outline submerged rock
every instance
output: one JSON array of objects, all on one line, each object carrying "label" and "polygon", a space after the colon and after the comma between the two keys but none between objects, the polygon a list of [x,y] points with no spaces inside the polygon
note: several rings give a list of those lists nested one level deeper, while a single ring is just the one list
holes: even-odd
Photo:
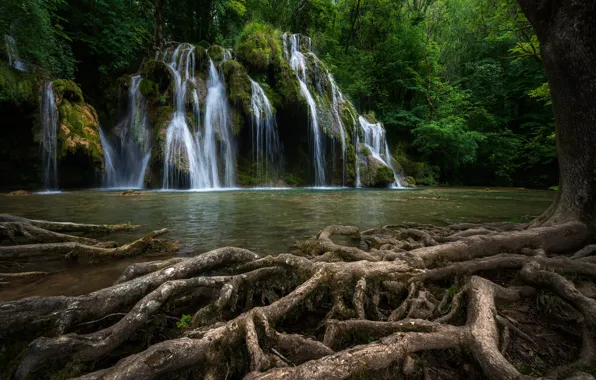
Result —
[{"label": "submerged rock", "polygon": [[13,191],[7,194],[9,196],[16,196],[31,195],[31,192],[30,192],[26,190],[15,190],[17,191]]},{"label": "submerged rock", "polygon": [[141,195],[141,192],[139,191],[128,189],[130,190],[126,190],[121,193],[122,196],[126,196]]}]

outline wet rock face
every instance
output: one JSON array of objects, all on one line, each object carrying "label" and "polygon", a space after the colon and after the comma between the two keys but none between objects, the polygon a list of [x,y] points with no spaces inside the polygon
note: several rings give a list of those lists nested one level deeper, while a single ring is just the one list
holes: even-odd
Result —
[{"label": "wet rock face", "polygon": [[371,155],[364,156],[363,162],[360,162],[360,167],[361,185],[365,187],[386,187],[394,182],[394,175],[391,169],[380,161]]},{"label": "wet rock face", "polygon": [[57,135],[59,148],[58,153],[60,185],[66,187],[82,187],[95,186],[103,170],[103,151],[99,134],[99,122],[97,114],[94,108],[85,102],[81,90],[74,82],[65,80],[55,80],[54,85],[54,90],[58,112],[58,128]]}]

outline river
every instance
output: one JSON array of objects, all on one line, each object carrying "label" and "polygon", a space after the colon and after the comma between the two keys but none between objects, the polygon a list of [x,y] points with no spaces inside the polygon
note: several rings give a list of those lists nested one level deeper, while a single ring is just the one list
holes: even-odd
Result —
[{"label": "river", "polygon": [[[239,190],[196,192],[165,192],[143,191],[141,195],[123,196],[119,192],[92,190],[10,197],[0,195],[0,212],[32,218],[85,223],[116,223],[127,222],[144,225],[139,231],[109,235],[105,239],[127,242],[153,230],[165,227],[170,228],[168,238],[181,241],[180,255],[195,255],[221,246],[236,246],[250,249],[262,255],[288,251],[295,241],[314,235],[325,226],[332,224],[356,225],[362,229],[405,222],[429,223],[440,225],[465,221],[498,221],[517,220],[521,217],[538,215],[547,208],[554,197],[555,192],[510,188],[440,188],[406,190],[374,189],[329,189]],[[55,261],[23,263],[18,271],[42,270],[61,273],[28,281],[16,287],[0,287],[0,300],[18,299],[29,296],[68,295],[84,294],[112,284],[126,266],[133,262],[156,259],[152,258],[112,259],[99,263],[82,256],[77,262]],[[0,272],[15,269],[6,267],[7,263],[0,263]]]}]

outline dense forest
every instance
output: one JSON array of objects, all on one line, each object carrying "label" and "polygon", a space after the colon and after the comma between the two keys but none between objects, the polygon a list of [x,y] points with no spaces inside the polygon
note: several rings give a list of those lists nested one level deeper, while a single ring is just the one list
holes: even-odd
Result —
[{"label": "dense forest", "polygon": [[[0,7],[0,34],[4,35],[5,49],[0,49],[0,112],[5,116],[0,151],[3,160],[2,187],[39,187],[39,148],[30,142],[38,139],[42,81],[62,79],[54,84],[54,91],[69,100],[69,110],[84,110],[80,139],[90,142],[61,164],[62,186],[93,186],[98,175],[88,168],[101,166],[101,150],[96,124],[107,130],[118,123],[127,85],[122,78],[146,68],[142,63],[176,41],[206,48],[212,58],[214,45],[228,48],[270,95],[266,76],[284,76],[274,63],[284,31],[310,37],[312,49],[357,110],[371,121],[380,121],[386,130],[389,150],[403,176],[413,178],[417,185],[453,184],[547,188],[558,183],[554,125],[549,93],[536,34],[514,0],[460,0],[454,1],[432,0],[283,0],[176,0],[136,1],[112,0],[5,0]],[[301,161],[288,159],[284,183],[303,185],[313,183],[300,173]],[[256,182],[243,168],[252,165],[239,160],[238,183],[244,186]],[[278,116],[279,129],[294,122],[296,116],[289,111]],[[288,103],[286,93],[271,94],[273,105],[280,109]],[[286,157],[299,157],[302,153],[285,143]],[[222,70],[233,77],[237,69],[230,64]],[[333,183],[346,184],[351,171],[344,166],[344,180]],[[164,104],[166,93],[155,94],[155,102]],[[15,57],[24,66],[26,70],[15,70]],[[159,123],[158,111],[149,114],[155,124]],[[69,119],[61,105],[60,118]],[[285,140],[296,140],[300,136],[288,135]],[[61,149],[70,149],[69,141]],[[151,161],[148,166],[162,165]]]}]

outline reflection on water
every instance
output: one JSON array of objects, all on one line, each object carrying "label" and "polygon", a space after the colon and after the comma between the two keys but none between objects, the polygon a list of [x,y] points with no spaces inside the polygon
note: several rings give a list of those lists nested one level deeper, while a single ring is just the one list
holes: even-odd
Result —
[{"label": "reflection on water", "polygon": [[[250,249],[262,255],[286,251],[295,241],[313,235],[328,224],[350,224],[365,229],[387,224],[406,222],[430,223],[442,225],[462,221],[501,221],[528,215],[537,215],[547,208],[553,197],[554,192],[511,189],[488,190],[477,188],[434,188],[408,191],[349,189],[324,189],[245,190],[213,192],[144,192],[136,196],[121,196],[119,192],[99,191],[85,191],[10,197],[0,195],[0,212],[16,214],[24,217],[85,223],[113,223],[128,222],[145,225],[140,231],[110,235],[108,239],[123,242],[139,237],[148,231],[166,227],[170,229],[169,238],[183,242],[181,255],[195,254],[223,246],[237,246]],[[89,263],[89,259],[80,258],[78,262],[67,263],[63,261],[25,264],[19,270],[65,271],[58,274],[29,282],[17,288],[0,288],[0,300],[12,299],[35,295],[83,294],[111,284],[126,266],[135,261],[150,260],[146,258],[118,260],[97,264]],[[0,266],[0,273],[7,269]]]}]

